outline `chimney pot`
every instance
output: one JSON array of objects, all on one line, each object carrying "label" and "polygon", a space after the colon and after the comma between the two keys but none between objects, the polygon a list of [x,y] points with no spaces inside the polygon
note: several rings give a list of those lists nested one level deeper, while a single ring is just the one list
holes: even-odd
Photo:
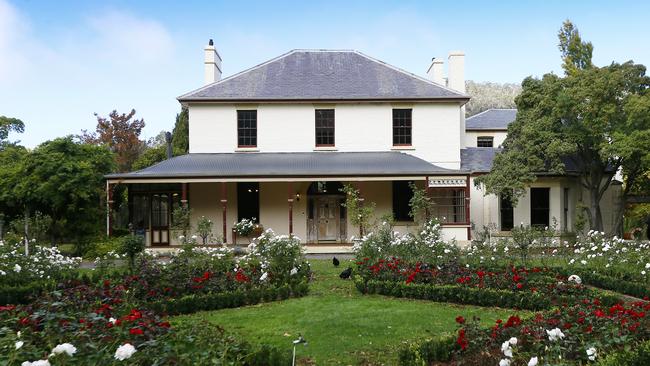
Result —
[{"label": "chimney pot", "polygon": [[208,45],[213,46],[214,45],[213,40],[214,39],[209,39],[209,41]]}]

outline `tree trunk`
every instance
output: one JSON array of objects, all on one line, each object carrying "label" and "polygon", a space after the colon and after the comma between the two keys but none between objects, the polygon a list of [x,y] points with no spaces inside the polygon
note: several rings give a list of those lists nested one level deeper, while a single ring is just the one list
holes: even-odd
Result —
[{"label": "tree trunk", "polygon": [[590,189],[589,193],[590,201],[590,229],[603,232],[603,227],[602,214],[600,206],[600,196],[597,188],[595,189]]},{"label": "tree trunk", "polygon": [[25,255],[28,256],[29,254],[29,210],[26,206],[24,213],[24,237]]}]

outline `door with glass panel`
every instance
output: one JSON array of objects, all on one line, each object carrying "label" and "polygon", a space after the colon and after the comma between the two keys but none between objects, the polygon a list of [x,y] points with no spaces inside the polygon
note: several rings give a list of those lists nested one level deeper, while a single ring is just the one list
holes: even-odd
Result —
[{"label": "door with glass panel", "polygon": [[169,234],[170,198],[167,193],[161,193],[159,194],[152,194],[151,199],[151,245],[155,246],[158,245],[169,245],[170,233]]}]

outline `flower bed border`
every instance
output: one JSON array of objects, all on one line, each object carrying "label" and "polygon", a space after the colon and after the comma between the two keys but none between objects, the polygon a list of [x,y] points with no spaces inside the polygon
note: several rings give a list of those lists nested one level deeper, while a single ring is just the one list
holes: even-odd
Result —
[{"label": "flower bed border", "polygon": [[248,305],[254,305],[263,302],[268,302],[287,299],[293,297],[297,298],[307,295],[309,288],[308,282],[302,282],[292,286],[286,285],[260,289],[255,289],[244,291],[239,290],[235,291],[195,295],[186,295],[176,299],[160,300],[143,304],[144,306],[158,313],[164,314],[169,316],[174,315],[189,314],[201,311],[209,311],[230,308],[235,308]]},{"label": "flower bed border", "polygon": [[[553,305],[548,297],[540,293],[522,292],[518,293],[506,290],[501,290],[486,288],[472,288],[455,285],[409,284],[398,282],[372,280],[365,282],[361,279],[355,279],[355,284],[358,290],[365,294],[376,294],[388,296],[409,298],[442,302],[489,307],[495,307],[537,311],[550,309]],[[612,295],[597,294],[602,303],[611,305],[620,302],[620,298]],[[569,299],[560,299],[561,303]]]}]

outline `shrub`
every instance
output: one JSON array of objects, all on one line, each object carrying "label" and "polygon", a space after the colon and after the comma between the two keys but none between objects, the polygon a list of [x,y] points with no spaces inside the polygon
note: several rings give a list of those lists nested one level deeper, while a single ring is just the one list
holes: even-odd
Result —
[{"label": "shrub", "polygon": [[62,255],[56,247],[46,247],[35,245],[28,256],[24,255],[24,249],[20,243],[12,244],[3,244],[0,241],[0,285],[18,286],[36,281],[47,280],[55,280],[68,277],[74,273],[82,258],[69,257]]},{"label": "shrub", "polygon": [[121,252],[126,255],[129,260],[129,264],[132,271],[134,270],[136,256],[144,251],[145,246],[143,237],[134,235],[130,235],[123,238],[121,244]]},{"label": "shrub", "polygon": [[413,366],[428,365],[441,362],[448,362],[451,360],[453,353],[459,349],[456,341],[456,337],[443,337],[439,338],[428,339],[420,342],[412,342],[401,348],[398,352],[398,360],[400,366]]},{"label": "shrub", "polygon": [[533,293],[515,293],[511,291],[480,288],[473,288],[451,285],[440,286],[425,284],[409,284],[387,281],[369,281],[365,283],[358,279],[354,282],[361,292],[369,294],[378,294],[398,297],[402,297],[444,302],[482,306],[491,306],[532,310],[548,309],[551,305],[550,299],[544,295]]},{"label": "shrub", "polygon": [[209,240],[213,237],[213,222],[209,219],[204,216],[201,216],[197,223],[197,232],[199,236],[202,240],[202,244],[208,244]]},{"label": "shrub", "polygon": [[629,350],[625,350],[613,353],[599,360],[595,365],[600,366],[645,366],[650,365],[650,341],[646,341],[638,345],[634,346]]}]

